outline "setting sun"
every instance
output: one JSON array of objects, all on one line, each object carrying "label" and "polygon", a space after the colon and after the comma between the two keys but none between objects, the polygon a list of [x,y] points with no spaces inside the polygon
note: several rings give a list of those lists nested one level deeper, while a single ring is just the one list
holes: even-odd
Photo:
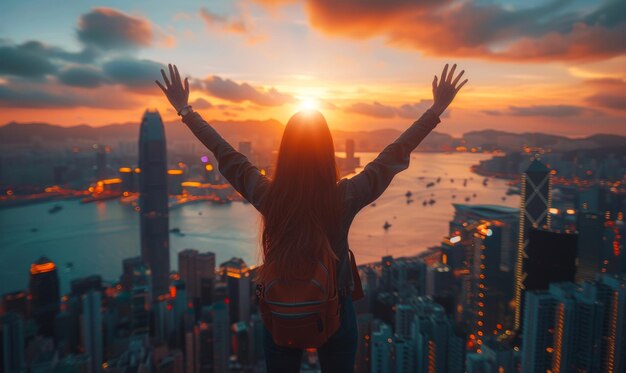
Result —
[{"label": "setting sun", "polygon": [[299,111],[303,110],[307,111],[318,110],[319,108],[319,104],[317,100],[313,98],[309,97],[308,97],[301,99],[298,108]]}]

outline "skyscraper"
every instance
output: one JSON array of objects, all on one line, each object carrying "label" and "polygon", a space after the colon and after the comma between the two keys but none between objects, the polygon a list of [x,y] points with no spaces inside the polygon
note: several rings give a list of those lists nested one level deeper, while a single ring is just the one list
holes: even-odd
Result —
[{"label": "skyscraper", "polygon": [[143,261],[151,267],[153,294],[157,296],[168,292],[170,266],[169,247],[169,215],[167,181],[166,143],[163,123],[157,111],[146,111],[141,124],[139,142],[139,166],[141,170],[139,176],[140,204],[141,254]]},{"label": "skyscraper", "polygon": [[91,372],[100,372],[103,359],[103,340],[102,327],[101,304],[101,293],[97,291],[91,290],[82,296],[82,307],[83,311],[82,318],[82,340],[85,351],[91,358]]},{"label": "skyscraper", "polygon": [[526,255],[526,248],[528,244],[528,231],[531,227],[536,228],[550,228],[550,217],[549,210],[551,206],[551,183],[550,170],[541,162],[536,157],[522,175],[521,186],[521,191],[519,231],[517,253],[515,261],[515,287],[514,291],[515,311],[514,326],[515,330],[519,330],[521,326],[523,306],[522,304],[523,300],[524,280],[526,275],[524,266],[524,258]]},{"label": "skyscraper", "polygon": [[202,282],[207,279],[213,281],[215,276],[215,254],[211,252],[201,253],[193,249],[186,249],[178,253],[178,259],[179,271],[181,279],[185,281],[188,295],[190,299],[200,299],[202,294]]},{"label": "skyscraper", "polygon": [[250,274],[247,265],[242,259],[233,257],[228,261],[221,264],[220,269],[222,280],[227,284],[228,302],[230,323],[234,323],[238,321],[248,321],[250,313]]},{"label": "skyscraper", "polygon": [[3,372],[19,372],[24,370],[25,366],[25,359],[24,352],[25,348],[24,337],[24,327],[22,319],[18,314],[10,312],[0,317],[0,367]]},{"label": "skyscraper", "polygon": [[58,313],[60,305],[59,280],[57,272],[56,265],[46,257],[41,257],[35,263],[31,264],[30,273],[29,289],[31,300],[31,305],[32,315],[37,322],[40,334],[51,337],[54,335],[54,323],[57,312]]},{"label": "skyscraper", "polygon": [[548,290],[550,283],[561,282],[574,282],[576,271],[577,234],[562,233],[539,229],[531,228],[528,231],[528,238],[523,263],[525,275],[522,283],[524,291],[533,290]]}]

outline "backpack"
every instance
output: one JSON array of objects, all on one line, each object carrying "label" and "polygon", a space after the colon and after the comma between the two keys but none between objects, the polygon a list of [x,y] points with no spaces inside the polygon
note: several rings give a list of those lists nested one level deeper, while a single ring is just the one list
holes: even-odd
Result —
[{"label": "backpack", "polygon": [[340,306],[336,278],[336,260],[329,254],[332,249],[328,246],[321,258],[317,259],[313,266],[312,277],[297,279],[281,279],[278,275],[281,270],[272,263],[265,263],[266,280],[256,285],[256,296],[261,317],[265,326],[271,334],[276,345],[294,348],[317,348],[324,344],[337,330],[340,324]]}]

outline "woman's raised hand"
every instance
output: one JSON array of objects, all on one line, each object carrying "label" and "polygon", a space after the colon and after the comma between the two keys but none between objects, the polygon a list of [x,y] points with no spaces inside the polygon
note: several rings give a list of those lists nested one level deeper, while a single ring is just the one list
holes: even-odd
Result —
[{"label": "woman's raised hand", "polygon": [[448,64],[446,64],[442,72],[440,82],[435,74],[435,76],[432,85],[434,102],[431,108],[439,117],[450,104],[461,88],[469,81],[466,79],[459,84],[458,83],[464,73],[464,69],[455,77],[453,76],[457,66],[455,63],[448,73]]},{"label": "woman's raised hand", "polygon": [[173,107],[178,112],[188,105],[189,89],[189,84],[187,78],[182,82],[176,65],[168,64],[170,78],[169,80],[163,68],[161,71],[165,85],[161,84],[158,79],[155,81],[164,93]]}]

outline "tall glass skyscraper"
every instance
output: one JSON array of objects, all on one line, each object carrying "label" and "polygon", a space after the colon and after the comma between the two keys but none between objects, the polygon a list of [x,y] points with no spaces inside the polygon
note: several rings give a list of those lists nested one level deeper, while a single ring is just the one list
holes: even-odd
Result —
[{"label": "tall glass skyscraper", "polygon": [[42,257],[32,264],[31,263],[29,286],[31,309],[32,314],[38,325],[40,334],[50,337],[54,336],[54,320],[60,308],[60,301],[59,280],[56,265],[46,257]]},{"label": "tall glass skyscraper", "polygon": [[551,184],[550,169],[535,157],[522,175],[521,186],[521,193],[519,231],[517,254],[515,266],[515,287],[514,292],[515,310],[514,327],[516,331],[521,329],[523,305],[523,295],[524,283],[526,275],[524,265],[525,259],[527,256],[526,249],[528,245],[528,232],[530,228],[543,228],[548,229],[550,226],[550,217],[549,210],[551,206]]},{"label": "tall glass skyscraper", "polygon": [[140,172],[139,176],[140,196],[140,220],[141,242],[141,256],[143,261],[151,267],[153,296],[157,296],[168,292],[170,266],[169,243],[169,218],[167,178],[166,142],[162,119],[157,111],[146,111],[141,124],[139,142],[139,162]]}]

